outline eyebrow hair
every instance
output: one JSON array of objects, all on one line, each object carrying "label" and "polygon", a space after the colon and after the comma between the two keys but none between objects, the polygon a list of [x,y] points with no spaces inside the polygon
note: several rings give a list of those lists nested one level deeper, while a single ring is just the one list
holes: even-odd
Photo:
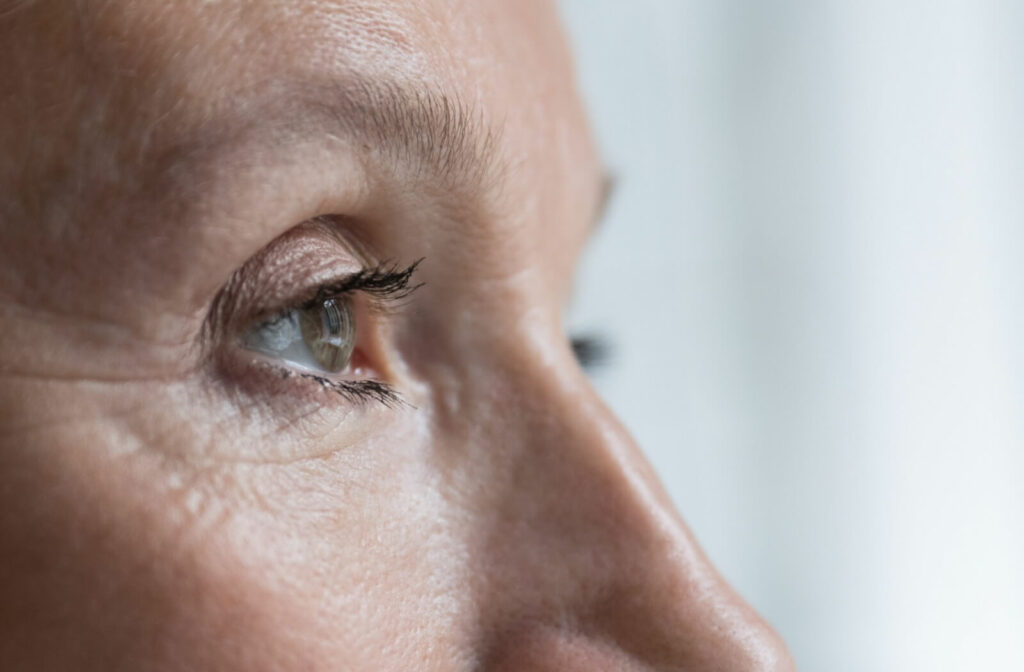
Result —
[{"label": "eyebrow hair", "polygon": [[[412,170],[416,176],[431,176],[447,186],[494,187],[501,179],[504,167],[500,154],[500,128],[488,123],[481,110],[473,108],[458,96],[420,85],[361,77],[349,77],[339,84],[300,87],[284,97],[291,101],[284,123],[293,123],[297,118],[291,114],[320,116],[328,121],[328,135],[335,129],[350,140],[361,141],[365,149],[381,153],[385,159],[405,170]],[[305,110],[291,109],[294,104]]]},{"label": "eyebrow hair", "polygon": [[[514,166],[502,149],[502,126],[488,119],[483,108],[474,107],[457,95],[449,94],[433,85],[348,73],[332,81],[291,80],[265,86],[259,96],[208,117],[197,143],[203,148],[198,154],[216,153],[217,145],[254,144],[269,149],[294,140],[339,139],[357,153],[364,152],[381,158],[403,178],[430,180],[444,189],[501,201],[506,174]],[[602,222],[616,180],[606,168],[598,178],[594,203],[588,205],[591,235]]]}]

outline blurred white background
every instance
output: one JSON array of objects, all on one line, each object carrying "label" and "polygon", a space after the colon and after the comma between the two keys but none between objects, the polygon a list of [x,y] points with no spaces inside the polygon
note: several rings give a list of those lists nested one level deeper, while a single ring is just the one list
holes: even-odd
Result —
[{"label": "blurred white background", "polygon": [[578,59],[581,86],[608,162],[621,179],[607,222],[585,258],[574,325],[607,333],[618,348],[613,362],[595,377],[599,387],[644,447],[711,557],[739,590],[782,632],[804,672],[1024,670],[1024,3],[1012,0],[632,0],[563,0],[563,11]]}]

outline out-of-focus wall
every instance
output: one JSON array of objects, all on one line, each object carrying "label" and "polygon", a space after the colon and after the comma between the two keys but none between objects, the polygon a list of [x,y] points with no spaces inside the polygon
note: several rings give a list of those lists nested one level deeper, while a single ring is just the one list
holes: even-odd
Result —
[{"label": "out-of-focus wall", "polygon": [[607,333],[619,348],[613,363],[595,376],[599,388],[643,445],[691,525],[725,575],[786,637],[803,671],[1024,670],[1024,3],[1007,0],[761,0],[562,0],[597,138],[621,183],[605,224],[584,261],[573,325]]}]

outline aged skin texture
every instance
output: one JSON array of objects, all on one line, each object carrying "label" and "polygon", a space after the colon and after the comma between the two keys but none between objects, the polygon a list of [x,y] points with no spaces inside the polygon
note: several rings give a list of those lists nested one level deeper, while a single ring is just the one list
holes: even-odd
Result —
[{"label": "aged skin texture", "polygon": [[[784,645],[710,567],[631,439],[597,398],[575,360],[561,322],[576,259],[599,210],[604,175],[573,85],[570,61],[553,6],[540,0],[239,1],[9,0],[0,4],[0,355],[0,670],[88,671],[792,670]],[[298,351],[275,350],[289,332]]]}]

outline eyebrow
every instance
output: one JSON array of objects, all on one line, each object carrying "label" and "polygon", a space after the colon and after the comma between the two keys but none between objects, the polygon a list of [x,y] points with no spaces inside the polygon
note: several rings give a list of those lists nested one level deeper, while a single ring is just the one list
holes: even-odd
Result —
[{"label": "eyebrow", "polygon": [[[389,153],[393,162],[427,169],[449,184],[467,183],[479,187],[494,186],[500,182],[505,166],[499,152],[501,129],[487,124],[481,112],[473,110],[459,98],[426,89],[404,87],[394,82],[382,82],[366,79],[356,79],[354,84],[341,89],[341,97],[329,108],[344,127],[358,135],[368,136]],[[596,202],[591,206],[590,234],[594,232],[604,220],[617,183],[617,177],[605,168],[600,176]]]},{"label": "eyebrow", "polygon": [[416,177],[431,177],[447,186],[492,187],[501,180],[504,164],[499,150],[501,128],[487,122],[481,110],[473,108],[460,98],[425,86],[363,77],[348,77],[340,84],[322,85],[299,85],[283,96],[286,106],[281,121],[290,133],[307,124],[315,124],[318,131],[353,142],[360,142],[365,150],[379,153],[391,164],[413,172]]},{"label": "eyebrow", "polygon": [[[428,85],[350,74],[328,83],[294,81],[271,87],[269,94],[254,103],[242,103],[243,112],[228,116],[207,127],[205,135],[215,144],[254,132],[264,142],[285,139],[325,137],[340,139],[356,148],[379,156],[396,171],[411,173],[411,177],[430,179],[451,190],[476,193],[500,192],[509,165],[501,149],[502,127],[489,121],[483,112],[460,98]],[[611,172],[605,171],[598,177],[595,202],[589,206],[591,234],[602,221],[616,181]]]}]

